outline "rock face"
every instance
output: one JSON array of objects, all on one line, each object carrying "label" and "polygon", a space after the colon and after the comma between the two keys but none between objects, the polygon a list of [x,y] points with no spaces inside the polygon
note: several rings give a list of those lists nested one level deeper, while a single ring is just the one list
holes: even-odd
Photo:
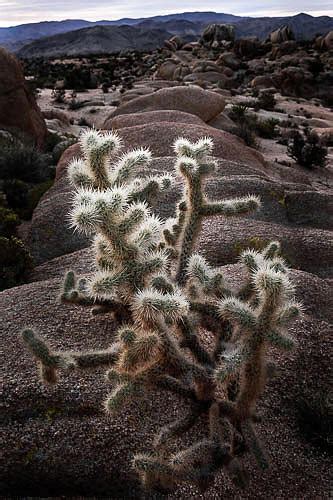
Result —
[{"label": "rock face", "polygon": [[211,24],[206,27],[199,41],[204,47],[216,49],[220,46],[227,42],[233,42],[235,38],[235,30],[234,26],[226,24]]},{"label": "rock face", "polygon": [[289,25],[285,25],[272,32],[270,35],[270,39],[271,43],[275,44],[279,44],[290,40],[294,40],[295,37],[293,32]]},{"label": "rock face", "polygon": [[21,66],[17,59],[4,49],[0,48],[0,129],[4,129],[14,133],[19,133],[24,135],[33,140],[38,147],[42,147],[46,137],[47,131],[44,119],[37,105],[34,97],[26,84]]},{"label": "rock face", "polygon": [[[185,87],[184,85],[178,87],[162,89],[152,94],[134,99],[127,103],[118,107],[111,115],[109,119],[119,115],[146,111],[167,110],[177,110],[194,114],[206,122],[211,120],[224,110],[225,102],[222,96],[199,88],[194,86]],[[108,128],[109,124],[108,120],[104,123],[104,128]]]},{"label": "rock face", "polygon": [[204,126],[206,124],[200,118],[193,114],[177,111],[162,110],[160,111],[147,111],[140,113],[132,113],[123,115],[119,115],[109,121],[106,125],[108,129],[113,129],[111,128],[119,129],[127,127],[150,124],[157,122],[171,122],[193,124]]}]

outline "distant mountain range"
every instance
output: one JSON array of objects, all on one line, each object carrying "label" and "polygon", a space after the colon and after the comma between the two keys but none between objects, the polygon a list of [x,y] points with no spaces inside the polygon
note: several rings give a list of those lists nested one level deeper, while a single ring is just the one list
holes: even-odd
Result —
[{"label": "distant mountain range", "polygon": [[163,45],[164,40],[175,34],[182,36],[186,40],[196,40],[208,23],[226,23],[235,25],[236,37],[249,36],[257,36],[261,39],[265,39],[270,32],[286,24],[291,26],[297,38],[302,39],[309,39],[318,34],[324,34],[333,29],[333,18],[327,16],[315,17],[305,14],[299,14],[291,17],[257,18],[244,17],[221,13],[209,12],[191,12],[186,13],[135,19],[126,18],[115,21],[109,21],[105,20],[94,22],[82,20],[68,20],[57,22],[45,22],[29,24],[6,28],[0,28],[0,45],[5,47],[23,57],[54,57],[62,55],[85,55],[93,53],[107,53],[130,49],[143,50],[151,50]]}]

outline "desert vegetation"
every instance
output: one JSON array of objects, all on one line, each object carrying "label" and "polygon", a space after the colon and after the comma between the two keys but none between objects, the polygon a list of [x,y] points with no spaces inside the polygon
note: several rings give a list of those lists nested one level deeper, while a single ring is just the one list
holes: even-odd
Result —
[{"label": "desert vegetation", "polygon": [[[332,310],[332,84],[332,33],[330,19],[299,15],[277,24],[277,20],[239,19],[239,24],[199,23],[196,13],[192,20],[147,21],[137,28],[95,26],[62,33],[56,39],[40,38],[29,45],[18,39],[17,57],[0,48],[0,161],[0,311],[2,322],[5,445],[0,460],[3,472],[2,491],[3,497],[212,498],[328,498],[332,419],[329,381]],[[104,34],[138,33],[141,37],[121,38],[118,53],[108,49],[114,42]],[[41,23],[40,30],[59,29],[57,25]],[[314,26],[324,27],[317,37]]]},{"label": "desert vegetation", "polygon": [[[256,403],[273,368],[266,358],[267,345],[272,345],[283,350],[292,349],[294,341],[284,332],[288,324],[302,308],[294,299],[285,263],[279,256],[280,244],[272,241],[262,252],[247,250],[241,254],[241,260],[248,270],[248,281],[236,295],[222,273],[193,250],[204,216],[225,217],[245,214],[261,207],[259,199],[254,196],[211,202],[204,194],[204,180],[214,169],[214,163],[209,157],[213,152],[213,142],[207,137],[194,143],[180,137],[174,144],[176,155],[175,170],[183,177],[184,187],[183,197],[178,205],[176,218],[163,222],[150,212],[148,201],[162,190],[170,187],[172,179],[168,176],[136,178],[136,169],[150,164],[150,151],[142,149],[131,151],[118,159],[113,157],[119,148],[119,137],[113,133],[104,135],[90,130],[80,139],[84,160],[74,160],[69,166],[70,181],[76,189],[74,206],[70,216],[74,228],[93,236],[97,273],[89,278],[77,277],[72,270],[66,274],[61,300],[92,308],[94,314],[114,313],[119,324],[115,335],[117,340],[107,350],[76,353],[55,351],[33,330],[28,329],[23,332],[23,339],[39,362],[42,381],[52,384],[57,383],[57,370],[89,369],[100,366],[108,366],[106,377],[113,388],[105,402],[105,410],[111,414],[118,411],[129,398],[136,398],[153,385],[175,393],[190,401],[191,410],[158,431],[154,438],[152,453],[135,455],[133,465],[140,475],[145,488],[165,489],[180,481],[195,481],[205,490],[212,482],[216,471],[225,466],[233,481],[240,486],[246,486],[247,476],[237,456],[249,449],[263,470],[269,465],[254,428],[257,416]],[[203,414],[208,420],[206,437],[175,453],[168,453],[169,441],[190,430]],[[212,346],[204,346],[200,339],[200,328],[212,336]]]}]

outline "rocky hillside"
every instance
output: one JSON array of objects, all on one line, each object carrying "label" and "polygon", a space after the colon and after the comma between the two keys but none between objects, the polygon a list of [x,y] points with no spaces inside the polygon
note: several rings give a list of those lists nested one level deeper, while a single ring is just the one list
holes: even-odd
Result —
[{"label": "rocky hillside", "polygon": [[[270,458],[270,469],[260,473],[251,459],[247,459],[251,486],[245,491],[237,490],[227,477],[219,472],[213,485],[204,493],[190,483],[183,484],[172,494],[172,498],[238,498],[242,499],[329,498],[329,383],[330,360],[329,339],[332,328],[333,228],[332,213],[332,146],[333,114],[321,98],[329,93],[330,38],[320,38],[308,50],[291,40],[284,40],[285,30],[277,34],[278,43],[260,44],[257,40],[229,41],[213,30],[202,44],[183,44],[177,39],[168,40],[167,59],[158,63],[154,54],[155,75],[151,78],[145,75],[136,78],[130,88],[120,87],[110,91],[101,105],[102,89],[91,91],[84,106],[77,110],[52,103],[49,90],[43,92],[39,100],[49,129],[53,127],[60,133],[73,132],[81,117],[104,130],[117,130],[126,150],[149,146],[154,156],[148,173],[173,172],[174,155],[172,144],[179,135],[194,141],[206,135],[214,140],[214,157],[217,162],[216,172],[206,181],[206,192],[212,200],[254,194],[261,197],[263,207],[256,214],[240,218],[209,217],[204,224],[197,249],[240,289],[245,273],[237,258],[244,248],[262,249],[269,240],[279,239],[283,256],[289,263],[297,297],[304,305],[304,315],[294,323],[290,333],[298,341],[295,351],[282,356],[273,353],[279,364],[278,376],[270,381],[260,403],[257,428]],[[138,401],[129,402],[114,418],[107,417],[101,407],[108,389],[101,371],[67,374],[56,387],[42,387],[29,353],[23,347],[18,333],[28,325],[43,333],[55,349],[105,349],[113,339],[114,324],[111,314],[93,316],[89,307],[59,304],[58,295],[65,270],[73,269],[80,275],[92,274],[94,265],[88,239],[70,231],[67,214],[71,204],[71,188],[68,182],[67,169],[70,160],[83,154],[76,143],[66,150],[58,164],[55,182],[36,207],[31,223],[22,225],[21,233],[37,264],[26,284],[5,291],[0,294],[0,311],[2,327],[5,444],[1,459],[3,495],[7,497],[24,496],[104,496],[114,498],[145,498],[136,475],[129,465],[134,451],[140,453],[149,450],[155,429],[184,413],[178,398],[157,390]],[[327,138],[328,162],[325,168],[308,169],[287,157],[286,139],[296,130],[315,130]],[[238,135],[237,116],[242,104],[246,106],[246,112],[263,122],[274,118],[278,138],[257,137],[256,148],[248,147]],[[173,216],[180,193],[178,176],[174,190],[161,196],[153,210],[163,218]],[[201,426],[192,429],[196,437],[202,434]]]},{"label": "rocky hillside", "polygon": [[130,26],[97,26],[92,28],[87,28],[45,38],[36,41],[22,48],[19,52],[20,57],[40,57],[70,56],[103,53],[110,53],[119,52],[123,50],[140,50],[138,51],[152,50],[163,45],[166,38],[171,34],[164,30],[156,29],[147,30]]},{"label": "rocky hillside", "polygon": [[[324,34],[333,29],[333,19],[327,16],[315,17],[305,14],[287,17],[259,18],[242,17],[211,12],[195,12],[160,16],[143,19],[121,19],[117,21],[105,21],[91,22],[83,20],[70,20],[66,21],[30,24],[7,28],[0,28],[0,45],[4,46],[13,51],[18,51],[32,42],[33,46],[22,51],[23,56],[45,55],[50,56],[55,54],[53,39],[48,38],[60,34],[66,34],[72,31],[104,25],[120,26],[124,25],[133,26],[139,26],[144,30],[150,31],[158,29],[173,34],[184,36],[195,36],[201,33],[208,24],[214,23],[218,24],[227,23],[235,26],[237,36],[256,36],[260,39],[265,39],[271,31],[287,24],[293,29],[297,39],[310,39],[319,34]],[[116,38],[113,42],[114,46],[121,49],[114,49],[111,43],[102,42],[98,37],[110,37],[115,36],[111,30],[109,35],[104,31],[95,31],[90,34],[94,41],[93,49],[100,53],[104,50],[113,52],[117,50],[146,47],[148,47],[140,40],[135,48],[132,39],[128,40],[126,45],[124,41],[118,44]],[[80,54],[86,54],[89,50],[88,40],[85,34],[80,33],[69,38],[65,36],[56,39],[60,47],[58,54],[72,55],[77,53],[77,44],[82,45]],[[69,45],[71,39],[76,46],[75,52],[71,52]],[[157,35],[155,47],[159,45],[159,39]],[[41,45],[33,43],[36,40],[41,40]],[[150,39],[148,32],[146,38]]]},{"label": "rocky hillside", "polygon": [[95,22],[83,20],[70,20],[45,22],[24,24],[7,28],[0,28],[0,45],[6,47],[10,50],[17,50],[26,44],[43,37],[49,37],[54,35],[88,27],[100,25],[134,25],[145,22],[154,23],[175,22],[176,24],[180,21],[185,21],[196,24],[197,28],[210,23],[220,23],[237,22],[241,17],[228,14],[222,14],[211,12],[189,12],[191,13],[174,14],[135,19],[127,18],[111,21],[104,20]]}]

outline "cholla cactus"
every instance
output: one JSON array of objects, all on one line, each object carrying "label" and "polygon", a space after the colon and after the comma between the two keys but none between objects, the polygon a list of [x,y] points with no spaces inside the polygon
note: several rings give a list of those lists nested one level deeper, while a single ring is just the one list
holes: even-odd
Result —
[{"label": "cholla cactus", "polygon": [[[203,138],[194,144],[183,138],[175,141],[176,172],[184,181],[183,197],[178,204],[175,218],[164,222],[151,212],[149,204],[158,193],[172,185],[174,179],[167,175],[155,177],[139,174],[151,161],[149,150],[139,149],[115,158],[121,143],[116,133],[104,134],[90,130],[80,138],[84,157],[69,164],[69,178],[75,189],[73,209],[70,215],[71,224],[75,229],[92,237],[96,260],[96,272],[92,278],[79,278],[70,270],[65,277],[61,298],[64,303],[73,303],[91,308],[94,315],[112,311],[119,324],[116,341],[107,350],[78,353],[53,351],[33,330],[23,331],[23,338],[38,361],[44,382],[55,384],[59,370],[88,369],[103,365],[108,368],[107,379],[113,387],[105,402],[106,412],[118,412],[129,398],[135,398],[154,387],[175,393],[191,404],[188,413],[161,429],[154,438],[151,453],[135,455],[133,464],[146,488],[165,488],[183,481],[194,481],[203,489],[209,486],[216,472],[223,467],[237,485],[244,486],[248,478],[238,458],[244,451],[251,450],[261,467],[267,467],[267,458],[255,433],[256,403],[272,370],[265,354],[271,345],[283,350],[292,348],[293,342],[285,332],[286,326],[302,308],[295,302],[285,263],[279,256],[279,244],[273,241],[262,252],[244,251],[240,258],[248,273],[248,279],[240,290],[233,292],[219,269],[213,269],[204,258],[193,251],[203,218],[209,216],[232,216],[245,214],[260,208],[260,202],[256,196],[211,202],[204,194],[204,179],[215,170],[211,155],[214,146],[210,138]],[[202,415],[207,415],[207,430],[205,438],[174,454],[168,451],[169,441],[190,430]],[[204,328],[214,340],[210,349],[200,340],[200,328]]]}]

